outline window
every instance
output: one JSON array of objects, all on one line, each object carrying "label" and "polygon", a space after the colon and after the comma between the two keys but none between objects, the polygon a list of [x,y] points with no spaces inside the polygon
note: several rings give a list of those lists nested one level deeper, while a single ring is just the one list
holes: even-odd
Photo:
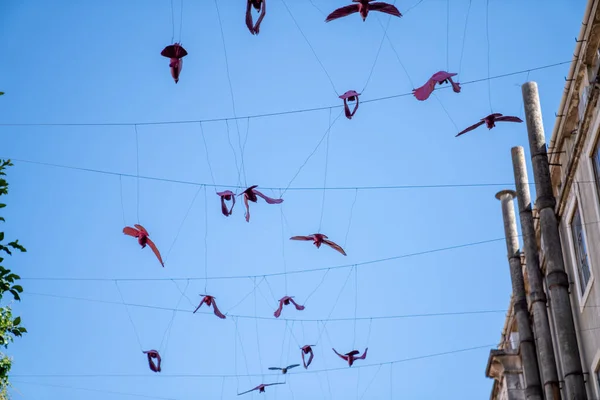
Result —
[{"label": "window", "polygon": [[585,242],[585,236],[578,207],[576,204],[574,213],[571,222],[571,228],[574,250],[580,285],[581,296],[584,292],[590,279],[590,272],[587,248]]},{"label": "window", "polygon": [[599,196],[600,196],[600,140],[599,140],[594,151],[593,157],[592,159],[594,168],[594,172],[596,183],[597,188]]}]

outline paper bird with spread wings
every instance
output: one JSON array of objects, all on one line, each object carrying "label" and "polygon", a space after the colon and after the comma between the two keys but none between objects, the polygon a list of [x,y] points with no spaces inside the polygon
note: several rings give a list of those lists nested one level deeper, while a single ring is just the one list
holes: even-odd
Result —
[{"label": "paper bird with spread wings", "polygon": [[504,116],[500,113],[494,113],[487,116],[482,119],[477,123],[470,126],[459,133],[455,136],[457,137],[477,128],[478,127],[486,123],[487,128],[491,130],[495,126],[495,122],[499,122],[503,121],[510,122],[522,123],[523,122],[520,118],[512,116]]},{"label": "paper bird with spread wings", "polygon": [[[251,34],[255,35],[259,34],[260,25],[266,13],[266,0],[247,0],[246,20],[246,24]],[[257,11],[261,13],[255,25],[253,22],[251,10],[253,6]]]},{"label": "paper bird with spread wings", "polygon": [[152,250],[156,256],[163,267],[165,266],[163,262],[159,251],[153,241],[149,238],[149,234],[145,228],[138,224],[134,224],[135,228],[127,226],[123,229],[123,233],[130,236],[136,237],[142,249],[148,245]]},{"label": "paper bird with spread wings", "polygon": [[333,351],[341,358],[348,362],[348,364],[351,368],[355,360],[363,360],[366,358],[367,354],[368,348],[366,348],[362,356],[357,356],[359,353],[359,351],[355,350],[352,351],[343,355],[339,353],[334,349],[332,348]]},{"label": "paper bird with spread wings", "polygon": [[252,389],[238,394],[238,395],[242,395],[257,390],[260,392],[258,393],[264,393],[267,386],[278,385],[284,384],[284,382],[277,382],[279,383],[261,384],[256,387]]},{"label": "paper bird with spread wings", "polygon": [[272,370],[281,370],[282,372],[282,374],[286,374],[288,370],[299,366],[301,364],[294,364],[283,368],[277,367],[270,367],[267,369]]},{"label": "paper bird with spread wings", "polygon": [[201,294],[200,296],[204,296],[200,303],[194,311],[193,313],[196,313],[200,307],[205,303],[208,307],[212,306],[213,307],[213,311],[216,316],[222,319],[225,319],[226,317],[225,315],[221,313],[216,304],[215,297],[213,296]]},{"label": "paper bird with spread wings", "polygon": [[[224,190],[226,191],[216,193],[219,197],[220,195],[221,202],[221,206],[223,215],[227,217],[228,216],[232,214],[233,208],[235,204],[235,195],[232,191],[228,190]],[[227,208],[226,201],[232,201],[232,203],[231,208]]]},{"label": "paper bird with spread wings", "polygon": [[279,300],[279,305],[278,309],[274,312],[274,317],[279,318],[281,314],[284,305],[288,305],[291,303],[294,305],[297,310],[301,311],[305,309],[306,308],[302,305],[297,304],[293,299],[293,296],[285,296]]},{"label": "paper bird with spread wings", "polygon": [[347,16],[358,12],[364,21],[366,20],[369,11],[377,11],[389,14],[400,18],[402,15],[394,5],[383,2],[373,2],[373,0],[352,0],[353,4],[338,8],[327,16],[325,22],[329,22],[333,20]]},{"label": "paper bird with spread wings", "polygon": [[305,236],[294,236],[290,238],[290,240],[313,241],[313,243],[318,249],[324,243],[339,252],[345,256],[347,255],[343,248],[334,242],[329,240],[327,236],[319,233],[316,233],[311,235]]},{"label": "paper bird with spread wings", "polygon": [[[311,363],[314,357],[314,356],[312,348],[313,347],[317,345],[306,345],[301,348],[301,354],[304,368],[307,369],[308,367]],[[305,354],[310,354],[308,362],[305,362]]]},{"label": "paper bird with spread wings", "polygon": [[423,101],[429,98],[429,97],[434,90],[436,84],[441,85],[449,82],[452,86],[453,91],[456,93],[460,93],[461,89],[460,84],[452,80],[453,75],[454,76],[458,74],[454,73],[449,73],[445,71],[440,71],[431,76],[431,77],[424,85],[416,89],[413,89],[413,94],[417,100]]},{"label": "paper bird with spread wings", "polygon": [[246,221],[249,222],[250,216],[249,205],[248,201],[256,203],[259,197],[263,198],[268,204],[279,204],[283,202],[283,199],[277,199],[271,198],[265,195],[259,191],[255,189],[259,185],[253,185],[237,196],[244,195],[244,202],[246,209]]},{"label": "paper bird with spread wings", "polygon": [[[147,351],[143,351],[143,353],[147,355],[147,359],[149,364],[150,369],[154,372],[161,372],[161,358],[157,350],[149,350]],[[155,364],[153,359],[157,359],[157,364]]]},{"label": "paper bird with spread wings", "polygon": [[[338,97],[343,100],[344,104],[344,109],[345,115],[348,119],[352,119],[358,108],[359,104],[359,96],[360,94],[353,90],[350,90]],[[349,107],[348,102],[354,102],[355,100],[355,104],[353,109],[351,112]]]},{"label": "paper bird with spread wings", "polygon": [[183,57],[188,55],[187,51],[182,47],[180,43],[175,43],[172,45],[167,46],[162,50],[161,54],[163,57],[170,58],[170,63],[169,65],[171,74],[176,84],[178,83],[180,73],[181,73],[183,62]]}]

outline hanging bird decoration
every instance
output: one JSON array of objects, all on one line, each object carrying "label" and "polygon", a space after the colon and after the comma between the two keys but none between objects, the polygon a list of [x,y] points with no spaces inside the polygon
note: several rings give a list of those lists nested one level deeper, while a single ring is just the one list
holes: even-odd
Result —
[{"label": "hanging bird decoration", "polygon": [[285,296],[279,300],[279,305],[278,309],[274,312],[274,317],[279,318],[281,314],[283,306],[292,303],[298,311],[302,311],[306,308],[302,305],[297,304],[293,299],[293,296]]},{"label": "hanging bird decoration", "polygon": [[[147,351],[143,351],[143,353],[147,355],[147,359],[149,364],[150,369],[154,372],[161,372],[161,358],[157,350],[149,350]],[[155,364],[153,359],[157,359],[157,364]]]},{"label": "hanging bird decoration", "polygon": [[299,366],[301,364],[294,364],[283,368],[277,367],[270,367],[267,369],[272,370],[281,370],[282,372],[282,374],[286,374],[288,370]]},{"label": "hanging bird decoration", "polygon": [[[344,109],[345,115],[348,119],[352,119],[358,108],[359,104],[359,93],[353,90],[350,90],[338,97],[343,100],[344,104]],[[348,105],[348,102],[352,102],[355,101],[354,109],[351,112]]]},{"label": "hanging bird decoration", "polygon": [[183,57],[188,55],[187,51],[178,43],[173,43],[175,44],[167,46],[162,50],[161,55],[167,58],[170,58],[170,63],[169,65],[171,74],[176,84],[178,83],[180,73],[181,73],[183,61]]},{"label": "hanging bird decoration", "polygon": [[225,315],[221,313],[216,304],[215,297],[213,296],[201,294],[200,296],[204,296],[197,308],[195,309],[193,313],[196,313],[200,307],[204,304],[205,304],[209,307],[213,306],[213,311],[216,316],[222,319],[225,319],[226,317]]},{"label": "hanging bird decoration", "polygon": [[348,364],[351,368],[355,360],[363,360],[366,358],[368,349],[367,347],[364,352],[362,356],[355,356],[360,352],[356,350],[352,351],[343,355],[339,353],[334,349],[332,348],[333,351],[341,358],[348,362]]},{"label": "hanging bird decoration", "polygon": [[312,239],[314,245],[318,248],[320,248],[321,244],[325,244],[336,250],[345,256],[347,255],[343,248],[334,242],[329,240],[327,236],[319,233],[316,233],[311,235],[305,236],[294,236],[289,239],[294,240],[311,241]]},{"label": "hanging bird decoration", "polygon": [[459,133],[455,136],[457,137],[465,133],[475,129],[485,123],[487,128],[491,130],[495,126],[495,122],[502,122],[500,121],[520,123],[524,122],[519,118],[514,116],[504,116],[500,113],[493,113],[480,120],[479,122],[470,126]]},{"label": "hanging bird decoration", "polygon": [[[246,24],[251,34],[255,35],[259,34],[260,25],[266,13],[266,0],[247,0],[246,20]],[[253,19],[251,11],[252,6],[260,13],[260,15],[255,25],[253,22]]]},{"label": "hanging bird decoration", "polygon": [[413,89],[413,94],[418,100],[423,101],[429,98],[429,97],[434,90],[436,84],[441,85],[449,82],[452,86],[453,91],[456,93],[460,93],[461,89],[460,84],[452,80],[452,76],[458,75],[455,73],[449,73],[445,71],[440,71],[431,76],[431,77],[425,84],[417,89]]},{"label": "hanging bird decoration", "polygon": [[[304,368],[307,369],[308,367],[311,363],[314,357],[314,354],[312,348],[316,345],[306,345],[301,348],[301,354]],[[310,354],[308,361],[309,362],[305,362],[305,354]]]},{"label": "hanging bird decoration", "polygon": [[249,205],[248,201],[256,203],[258,199],[257,196],[262,198],[269,204],[279,204],[283,202],[283,199],[277,199],[271,198],[265,195],[259,191],[255,189],[258,185],[253,185],[237,196],[244,195],[244,203],[246,208],[246,212],[245,217],[247,222],[249,222],[250,216]]},{"label": "hanging bird decoration", "polygon": [[369,11],[377,11],[389,14],[400,18],[402,15],[394,5],[383,2],[371,2],[374,0],[352,0],[352,4],[347,6],[341,7],[337,9],[327,16],[325,22],[329,22],[333,20],[347,16],[354,13],[358,12],[364,21],[366,20]]},{"label": "hanging bird decoration", "polygon": [[[232,191],[228,190],[224,191],[215,193],[219,196],[220,196],[221,202],[221,206],[223,215],[227,217],[228,216],[232,214],[232,211],[235,204],[235,195]],[[227,204],[226,206],[226,201],[232,201],[232,203],[231,208],[228,209]]]},{"label": "hanging bird decoration", "polygon": [[130,236],[136,237],[142,249],[146,247],[146,245],[150,246],[150,247],[156,256],[163,267],[165,266],[163,262],[159,251],[153,241],[149,238],[149,234],[145,228],[138,224],[134,224],[135,228],[127,226],[123,229],[123,233]]},{"label": "hanging bird decoration", "polygon": [[279,383],[261,384],[256,387],[252,389],[238,394],[239,395],[241,395],[257,390],[260,392],[258,393],[264,393],[267,386],[278,385],[284,384],[284,382],[277,382]]}]

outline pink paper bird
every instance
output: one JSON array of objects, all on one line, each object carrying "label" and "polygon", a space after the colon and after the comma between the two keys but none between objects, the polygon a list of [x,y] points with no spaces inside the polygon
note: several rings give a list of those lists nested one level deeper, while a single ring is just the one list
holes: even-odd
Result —
[{"label": "pink paper bird", "polygon": [[250,218],[249,205],[248,201],[256,203],[257,201],[257,196],[262,198],[269,204],[279,204],[283,202],[283,199],[277,199],[271,198],[265,195],[259,191],[255,189],[259,185],[253,185],[237,196],[244,195],[244,203],[246,208],[246,212],[245,217],[248,223]]},{"label": "pink paper bird", "polygon": [[510,122],[514,122],[521,123],[523,122],[520,118],[512,116],[504,116],[500,113],[493,113],[480,120],[479,122],[475,124],[470,126],[456,135],[457,137],[465,133],[475,129],[485,123],[488,129],[495,127],[495,122],[503,121]]},{"label": "pink paper bird", "polygon": [[445,71],[439,71],[433,75],[425,84],[417,89],[413,89],[413,94],[418,100],[423,101],[427,99],[434,90],[437,83],[439,85],[450,82],[455,93],[460,93],[461,89],[459,82],[454,82],[451,77],[457,75],[456,73],[449,73]]},{"label": "pink paper bird", "polygon": [[201,296],[204,296],[197,308],[195,309],[193,313],[196,313],[200,307],[204,304],[205,304],[209,307],[213,307],[214,314],[218,317],[222,319],[226,319],[226,316],[221,313],[216,304],[215,297],[213,296],[201,294]]},{"label": "pink paper bird", "polygon": [[352,0],[353,3],[358,3],[342,7],[337,9],[327,16],[325,22],[329,22],[335,19],[341,18],[357,12],[359,13],[364,22],[370,10],[371,11],[377,11],[389,14],[394,16],[401,17],[402,15],[394,5],[382,2],[371,2],[374,0]]},{"label": "pink paper bird", "polygon": [[[247,0],[246,20],[246,24],[251,34],[259,34],[260,25],[266,13],[266,0]],[[261,13],[256,23],[257,24],[253,24],[253,19],[251,11],[252,6],[259,12]]]},{"label": "pink paper bird", "polygon": [[[147,359],[149,364],[150,369],[154,372],[161,372],[161,358],[157,350],[149,350],[147,351],[143,351],[143,353],[147,355]],[[154,363],[153,359],[157,359],[157,364]]]},{"label": "pink paper bird", "polygon": [[[304,368],[307,369],[309,365],[310,365],[312,361],[314,356],[312,348],[316,345],[306,345],[301,348],[301,352],[303,364]],[[305,354],[310,354],[308,362],[305,362]]]},{"label": "pink paper bird", "polygon": [[[235,195],[232,191],[228,190],[221,192],[217,192],[217,195],[220,196],[221,200],[222,214],[227,217],[232,214],[232,211],[235,204]],[[225,201],[230,201],[231,199],[232,203],[230,210],[227,206]]]},{"label": "pink paper bird", "polygon": [[262,384],[252,389],[245,392],[240,393],[237,395],[241,395],[257,390],[261,393],[265,392],[265,387],[269,386],[276,385],[284,384],[284,382],[277,382],[279,383]]},{"label": "pink paper bird", "polygon": [[156,256],[163,267],[165,266],[163,262],[159,251],[153,241],[149,238],[149,234],[145,228],[139,224],[135,224],[136,229],[128,226],[122,229],[124,234],[138,238],[138,242],[141,246],[142,249],[146,247],[146,245],[150,246],[150,247]]},{"label": "pink paper bird", "polygon": [[293,299],[293,295],[292,297],[288,296],[285,296],[279,300],[279,305],[278,309],[274,312],[274,317],[279,318],[281,314],[283,306],[288,304],[289,306],[290,302],[294,305],[297,310],[301,311],[305,309],[306,308],[302,305],[297,304]]},{"label": "pink paper bird", "polygon": [[321,244],[325,244],[336,250],[345,256],[347,255],[343,248],[334,242],[327,239],[328,238],[325,234],[316,233],[311,235],[305,236],[294,236],[289,239],[294,240],[311,241],[312,239],[314,245],[318,248],[320,248]]},{"label": "pink paper bird", "polygon": [[[353,90],[350,90],[338,97],[341,99],[343,99],[344,103],[344,107],[345,115],[348,119],[352,119],[358,108],[359,104],[359,93]],[[351,113],[348,104],[349,100],[350,102],[355,101],[356,101],[353,111]]]},{"label": "pink paper bird", "polygon": [[170,58],[170,63],[169,65],[171,74],[176,84],[178,83],[180,73],[181,73],[183,62],[183,57],[188,55],[187,51],[178,43],[173,43],[175,44],[167,46],[162,50],[161,55],[167,58]]},{"label": "pink paper bird", "polygon": [[360,353],[358,352],[360,351],[354,350],[344,355],[342,355],[332,348],[333,351],[341,358],[348,362],[348,364],[350,367],[353,365],[354,361],[359,359],[363,360],[366,358],[368,349],[367,347],[364,352],[363,355],[357,357],[356,355]]}]

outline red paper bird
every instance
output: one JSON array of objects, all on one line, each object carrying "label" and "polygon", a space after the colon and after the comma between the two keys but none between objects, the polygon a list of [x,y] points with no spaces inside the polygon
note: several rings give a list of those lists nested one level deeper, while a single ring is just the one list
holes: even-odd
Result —
[{"label": "red paper bird", "polygon": [[370,10],[371,11],[377,11],[389,14],[394,16],[401,17],[402,15],[394,5],[383,2],[376,2],[372,3],[373,0],[352,0],[353,3],[358,3],[342,7],[337,9],[327,16],[325,22],[329,22],[335,19],[347,16],[354,13],[359,12],[364,22]]},{"label": "red paper bird", "polygon": [[450,82],[455,93],[460,93],[461,89],[460,84],[453,81],[451,77],[457,75],[456,73],[449,73],[445,71],[439,71],[433,75],[425,84],[417,89],[413,89],[413,94],[418,100],[423,101],[427,99],[434,90],[436,84],[441,85],[441,84]]},{"label": "red paper bird", "polygon": [[[235,195],[232,191],[228,190],[221,192],[217,192],[217,195],[221,197],[221,202],[222,212],[226,217],[232,214],[232,211],[235,204]],[[231,199],[232,203],[230,210],[227,206],[225,201],[230,201]]]},{"label": "red paper bird", "polygon": [[298,311],[304,310],[305,306],[297,304],[293,299],[293,295],[292,297],[288,296],[285,296],[279,300],[279,305],[278,309],[274,312],[274,315],[277,319],[281,315],[282,309],[284,305],[290,305],[290,301],[295,307]]},{"label": "red paper bird", "polygon": [[[338,98],[343,99],[344,103],[344,107],[345,115],[348,119],[352,119],[358,108],[359,104],[359,93],[353,90],[349,90]],[[351,101],[356,101],[353,111],[351,113],[348,105],[348,101],[353,102]]]},{"label": "red paper bird", "polygon": [[258,185],[253,185],[237,196],[244,195],[244,202],[246,209],[246,215],[245,213],[246,220],[248,223],[250,218],[249,205],[248,201],[256,203],[257,201],[257,196],[262,198],[269,204],[279,204],[283,202],[283,199],[277,199],[271,198],[263,194],[259,191],[255,189]]},{"label": "red paper bird", "polygon": [[[309,365],[310,365],[312,361],[314,356],[312,348],[312,347],[316,345],[306,345],[301,348],[301,352],[303,364],[304,368],[307,369]],[[310,356],[308,362],[305,362],[305,354],[310,354]]]},{"label": "red paper bird", "polygon": [[480,120],[479,122],[475,124],[470,126],[456,135],[457,137],[465,133],[475,129],[485,123],[488,129],[495,127],[495,122],[503,121],[510,122],[514,122],[521,123],[523,122],[520,118],[512,116],[504,116],[500,113],[493,113]]},{"label": "red paper bird", "polygon": [[283,368],[277,367],[270,367],[267,369],[272,370],[281,370],[282,372],[282,374],[286,374],[288,370],[299,366],[301,364],[294,364]]},{"label": "red paper bird", "polygon": [[143,250],[148,244],[164,268],[164,266],[160,253],[157,248],[153,241],[149,238],[149,234],[145,228],[138,224],[134,224],[135,228],[130,227],[128,226],[122,229],[124,234],[138,238],[138,242],[141,246]]},{"label": "red paper bird", "polygon": [[205,303],[208,307],[212,306],[213,308],[214,314],[218,317],[222,319],[226,319],[226,316],[221,313],[216,304],[215,298],[214,296],[206,295],[201,294],[201,296],[204,296],[197,308],[195,309],[193,313],[196,313],[200,307]]},{"label": "red paper bird", "polygon": [[[143,351],[143,353],[147,355],[147,357],[150,369],[154,372],[161,372],[161,358],[157,350],[149,350],[147,351]],[[157,366],[154,362],[153,359],[157,359]]]},{"label": "red paper bird", "polygon": [[170,63],[169,65],[171,74],[176,84],[178,83],[180,73],[181,73],[183,61],[183,57],[188,55],[187,51],[178,43],[173,43],[175,44],[167,46],[162,50],[161,55],[165,57],[170,58]]},{"label": "red paper bird", "polygon": [[240,393],[237,395],[241,395],[257,390],[261,393],[265,392],[265,387],[269,386],[276,385],[284,384],[284,382],[277,382],[279,383],[262,384],[252,389],[245,392]]},{"label": "red paper bird", "polygon": [[[247,0],[246,20],[246,24],[248,28],[253,35],[259,33],[260,25],[265,15],[266,11],[266,0]],[[252,6],[259,12],[261,13],[256,23],[257,24],[253,24],[253,19],[251,11]]]},{"label": "red paper bird", "polygon": [[301,240],[308,241],[312,240],[314,245],[318,248],[320,248],[321,244],[325,244],[336,250],[345,256],[347,255],[343,248],[334,242],[327,239],[328,238],[325,234],[316,233],[308,236],[294,236],[289,239],[292,240]]},{"label": "red paper bird", "polygon": [[342,355],[332,348],[333,351],[341,358],[348,362],[348,364],[350,367],[353,365],[354,361],[359,359],[363,360],[366,358],[367,354],[368,348],[366,348],[364,353],[360,356],[356,357],[357,353],[358,355],[360,351],[354,350],[344,355]]}]

